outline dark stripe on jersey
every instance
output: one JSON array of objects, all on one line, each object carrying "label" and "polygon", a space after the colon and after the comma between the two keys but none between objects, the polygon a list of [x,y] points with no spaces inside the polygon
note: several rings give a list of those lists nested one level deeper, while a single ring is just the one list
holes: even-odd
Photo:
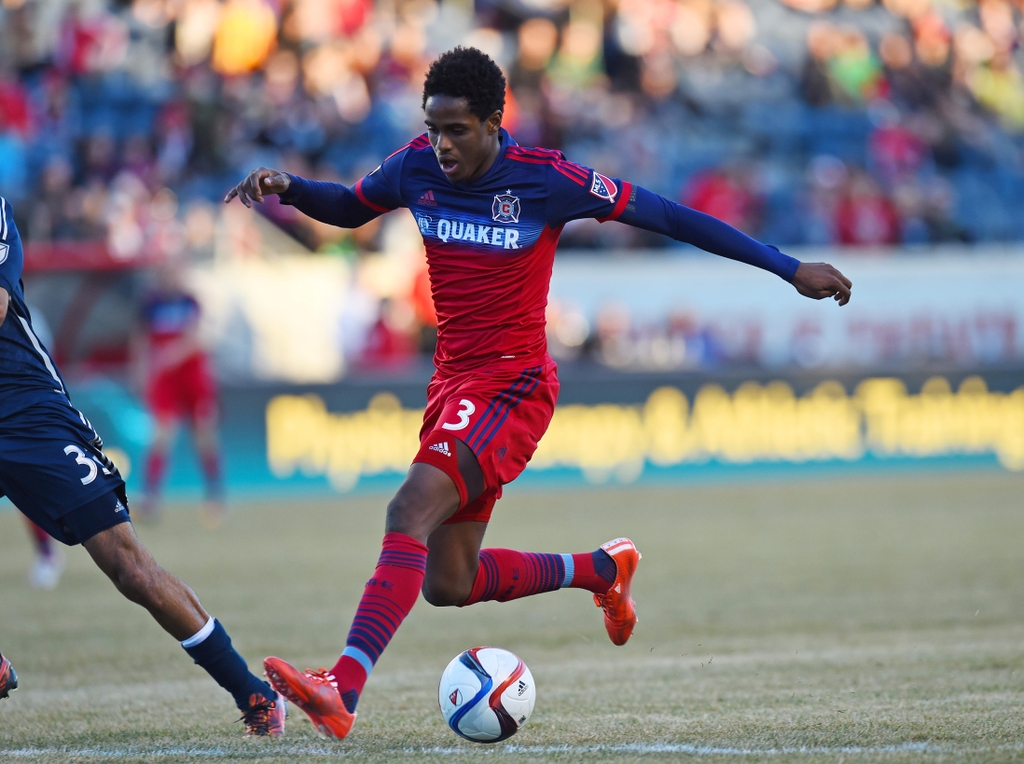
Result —
[{"label": "dark stripe on jersey", "polygon": [[486,447],[504,423],[512,409],[516,407],[523,398],[531,394],[539,384],[538,376],[542,367],[534,367],[523,372],[513,385],[493,399],[487,410],[467,440],[467,444],[475,453]]},{"label": "dark stripe on jersey", "polygon": [[573,180],[580,185],[585,187],[587,184],[588,175],[582,178],[567,170],[561,162],[557,164],[553,165],[556,170],[567,177]]},{"label": "dark stripe on jersey", "polygon": [[589,180],[590,176],[590,172],[579,165],[567,160],[563,160],[559,162],[558,167],[578,174],[584,181]]},{"label": "dark stripe on jersey", "polygon": [[523,156],[508,156],[510,160],[533,164],[544,165],[549,165],[566,177],[572,180],[581,186],[586,186],[586,180],[580,178],[576,175],[569,172],[561,167],[560,162],[550,159],[545,159]]},{"label": "dark stripe on jersey", "polygon": [[558,167],[578,174],[583,181],[589,180],[590,174],[589,170],[576,163],[566,159],[563,153],[555,150],[547,149],[516,147],[515,155],[520,156],[549,160],[554,160]]},{"label": "dark stripe on jersey", "polygon": [[514,151],[510,149],[514,157],[519,158],[529,157],[537,159],[552,160],[555,167],[561,171],[566,171],[577,174],[585,184],[590,179],[590,171],[578,164],[566,159],[563,153],[559,151],[548,149],[520,147],[514,147]]},{"label": "dark stripe on jersey", "polygon": [[516,146],[509,149],[519,154],[535,156],[541,158],[552,158],[558,160],[565,159],[564,154],[560,151],[541,148]]},{"label": "dark stripe on jersey", "polygon": [[474,439],[482,433],[481,428],[487,429],[498,415],[497,411],[510,396],[516,394],[521,387],[528,383],[528,379],[524,370],[512,385],[504,391],[493,398],[484,413],[467,436],[466,443],[475,451],[473,444]]},{"label": "dark stripe on jersey", "polygon": [[526,389],[522,391],[517,397],[506,405],[500,418],[486,436],[483,441],[479,446],[481,450],[487,446],[497,432],[501,429],[512,409],[516,407],[522,399],[530,395],[539,386],[539,378],[533,377]]},{"label": "dark stripe on jersey", "polygon": [[384,161],[385,162],[400,153],[408,149],[418,150],[425,148],[430,145],[429,140],[426,135],[421,135],[408,143],[386,157]]}]

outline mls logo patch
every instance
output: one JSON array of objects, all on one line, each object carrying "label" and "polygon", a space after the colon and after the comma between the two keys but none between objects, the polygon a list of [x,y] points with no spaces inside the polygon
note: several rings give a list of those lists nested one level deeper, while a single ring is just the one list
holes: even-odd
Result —
[{"label": "mls logo patch", "polygon": [[610,179],[594,171],[590,191],[591,194],[613,203],[618,193],[618,189],[615,183]]},{"label": "mls logo patch", "polygon": [[9,252],[9,244],[0,243],[0,264],[4,263],[7,260]]},{"label": "mls logo patch", "polygon": [[511,195],[510,189],[506,194],[500,195],[495,195],[492,207],[492,220],[504,223],[518,223],[521,210],[520,202],[519,198]]}]

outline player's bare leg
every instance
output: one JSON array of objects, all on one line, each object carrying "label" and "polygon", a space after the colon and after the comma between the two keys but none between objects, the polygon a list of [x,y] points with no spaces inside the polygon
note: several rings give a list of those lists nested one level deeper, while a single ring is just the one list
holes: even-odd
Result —
[{"label": "player's bare leg", "polygon": [[427,542],[428,550],[426,572],[422,592],[425,600],[432,605],[438,607],[462,605],[469,599],[477,576],[482,543],[488,523],[478,522],[466,522],[440,526],[430,535]]},{"label": "player's bare leg", "polygon": [[272,689],[248,670],[244,660],[234,649],[224,628],[204,609],[194,591],[180,580],[161,568],[138,538],[131,524],[124,522],[99,533],[83,543],[92,558],[125,597],[147,609],[161,627],[179,641],[196,663],[201,666],[223,687],[231,693],[243,715],[247,736],[278,736],[284,733],[285,706],[283,702]]},{"label": "player's bare leg", "polygon": [[222,476],[222,463],[218,432],[218,421],[215,413],[196,419],[193,430],[194,443],[199,456],[200,462],[206,485],[206,492],[200,512],[200,520],[206,528],[217,528],[227,520],[227,509],[224,499]]},{"label": "player's bare leg", "polygon": [[117,589],[129,600],[146,608],[162,628],[179,641],[186,640],[203,628],[210,618],[191,588],[158,566],[151,554],[142,544],[130,523],[122,523],[98,534],[83,544],[98,566],[112,581]]}]

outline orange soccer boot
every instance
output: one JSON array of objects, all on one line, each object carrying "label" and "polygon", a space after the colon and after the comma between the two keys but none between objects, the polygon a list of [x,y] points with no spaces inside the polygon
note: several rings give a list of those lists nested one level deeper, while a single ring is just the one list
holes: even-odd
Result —
[{"label": "orange soccer boot", "polygon": [[257,736],[275,737],[284,735],[287,709],[284,697],[277,693],[273,699],[268,699],[262,694],[253,694],[249,700],[249,706],[243,713],[242,720],[245,726],[244,737]]},{"label": "orange soccer boot", "polygon": [[264,668],[271,685],[289,701],[293,703],[306,713],[315,728],[325,737],[339,740],[345,738],[353,725],[356,715],[345,708],[333,677],[323,669],[301,672],[283,660],[275,657],[269,657],[264,660]]},{"label": "orange soccer boot", "polygon": [[605,551],[616,564],[616,577],[606,594],[594,594],[595,604],[603,610],[606,630],[613,644],[620,646],[628,641],[638,620],[633,599],[631,597],[631,584],[639,562],[642,556],[629,538],[618,538],[601,545],[601,549]]},{"label": "orange soccer boot", "polygon": [[8,659],[0,655],[0,699],[8,698],[10,692],[18,689],[18,679],[13,667]]}]

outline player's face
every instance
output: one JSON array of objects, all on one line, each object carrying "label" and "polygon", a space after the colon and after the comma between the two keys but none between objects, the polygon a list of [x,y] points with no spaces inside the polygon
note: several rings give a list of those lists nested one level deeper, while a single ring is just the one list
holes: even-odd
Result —
[{"label": "player's face", "polygon": [[499,150],[498,135],[502,116],[500,111],[494,113],[486,120],[482,121],[470,111],[466,99],[439,95],[428,97],[424,110],[428,136],[442,170],[453,183],[464,183],[474,180],[484,174],[493,163]]}]

